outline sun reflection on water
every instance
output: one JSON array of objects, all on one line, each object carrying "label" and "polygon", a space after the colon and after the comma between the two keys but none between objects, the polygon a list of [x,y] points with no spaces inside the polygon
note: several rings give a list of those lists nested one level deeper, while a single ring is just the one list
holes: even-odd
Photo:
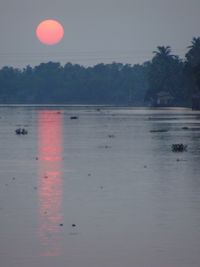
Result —
[{"label": "sun reflection on water", "polygon": [[61,112],[45,110],[46,111],[39,111],[38,116],[38,142],[39,168],[38,187],[39,209],[39,233],[43,248],[44,249],[42,254],[46,256],[59,256],[62,252],[61,227],[60,227],[63,221],[62,206],[63,185],[62,174],[62,138],[63,140],[62,131],[62,123],[63,117]]}]

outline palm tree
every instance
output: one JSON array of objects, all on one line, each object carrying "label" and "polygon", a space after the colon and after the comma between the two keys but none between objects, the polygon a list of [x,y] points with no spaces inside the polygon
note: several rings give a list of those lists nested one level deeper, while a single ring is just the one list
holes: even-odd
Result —
[{"label": "palm tree", "polygon": [[165,56],[166,57],[170,55],[171,53],[171,47],[169,46],[158,46],[157,49],[157,51],[153,51],[153,53],[157,56]]},{"label": "palm tree", "polygon": [[169,59],[169,60],[173,59],[177,59],[179,58],[175,55],[172,55],[171,53],[172,51],[170,46],[158,46],[157,49],[157,51],[153,51],[153,55],[154,53],[155,55],[153,59],[161,59],[165,60]]},{"label": "palm tree", "polygon": [[168,93],[174,97],[175,98],[177,98],[180,90],[180,79],[182,68],[182,64],[180,60],[177,56],[171,54],[171,47],[169,46],[158,46],[156,51],[153,52],[154,56],[150,65],[148,68],[148,73],[147,73],[149,88],[147,91],[146,98],[148,101],[149,99],[153,102],[155,102],[157,98],[158,93],[163,92]]},{"label": "palm tree", "polygon": [[[198,92],[199,95],[200,87],[200,37],[195,38],[195,36],[192,41],[190,46],[189,47],[188,46],[189,50],[186,54],[185,71],[189,77],[190,74],[191,79],[195,85],[195,89],[194,92]],[[200,107],[200,104],[199,105]]]},{"label": "palm tree", "polygon": [[189,47],[188,46],[189,50],[186,54],[186,58],[187,62],[186,63],[190,65],[192,68],[196,68],[200,63],[200,37],[195,38],[195,36],[192,41],[190,46]]},{"label": "palm tree", "polygon": [[196,37],[198,38],[194,37],[191,43],[193,43],[187,48],[193,49],[200,46],[200,37]]}]

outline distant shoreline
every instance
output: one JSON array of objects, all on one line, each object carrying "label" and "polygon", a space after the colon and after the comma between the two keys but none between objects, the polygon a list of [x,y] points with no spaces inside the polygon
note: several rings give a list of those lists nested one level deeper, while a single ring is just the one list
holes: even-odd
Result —
[{"label": "distant shoreline", "polygon": [[192,110],[192,108],[188,107],[179,106],[173,107],[175,106],[167,107],[156,107],[138,106],[119,105],[112,105],[88,104],[0,104],[0,107],[63,107],[76,108],[74,107],[81,108],[96,108],[94,109],[103,108],[113,108],[118,109],[116,108],[133,109],[158,110],[170,110],[175,109],[173,110],[179,109],[188,110]]}]

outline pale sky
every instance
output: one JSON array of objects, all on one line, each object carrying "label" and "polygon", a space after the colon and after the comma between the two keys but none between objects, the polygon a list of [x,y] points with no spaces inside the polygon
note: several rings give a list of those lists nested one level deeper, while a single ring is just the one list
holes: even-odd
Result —
[{"label": "pale sky", "polygon": [[[6,65],[18,67],[23,67],[29,64],[33,66],[42,62],[55,61],[64,64],[67,62],[78,63],[84,65],[93,65],[101,62],[106,63],[119,62],[132,64],[141,63],[152,58],[152,52],[159,45],[170,45],[174,53],[183,56],[193,37],[200,37],[200,0],[0,0],[0,67]],[[39,22],[47,18],[56,19],[62,23],[65,29],[65,35],[63,41],[59,44],[55,46],[46,46],[40,43],[35,36],[35,29]]]}]

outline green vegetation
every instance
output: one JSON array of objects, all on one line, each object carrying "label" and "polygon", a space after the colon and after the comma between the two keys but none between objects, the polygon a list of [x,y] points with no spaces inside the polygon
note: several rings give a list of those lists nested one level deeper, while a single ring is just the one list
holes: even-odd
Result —
[{"label": "green vegetation", "polygon": [[155,54],[149,66],[148,71],[148,85],[149,87],[146,95],[146,99],[151,101],[154,103],[156,100],[158,92],[167,92],[174,98],[174,102],[178,105],[182,105],[185,101],[184,97],[183,86],[183,77],[184,63],[176,56],[171,54],[171,49],[169,46],[165,47],[160,45],[154,53]]},{"label": "green vegetation", "polygon": [[146,62],[143,64],[131,65],[118,63],[106,64],[101,63],[91,67],[85,67],[75,64],[68,63],[62,67],[59,63],[52,62],[44,63],[32,68],[28,66],[22,70],[11,67],[3,67],[0,71],[0,104],[101,104],[142,106],[156,103],[159,94],[162,93],[170,95],[174,106],[192,106],[192,98],[194,94],[199,94],[200,90],[200,38],[193,38],[192,42],[185,56],[185,60],[181,60],[178,56],[172,55],[170,46],[158,46],[151,61]]}]

